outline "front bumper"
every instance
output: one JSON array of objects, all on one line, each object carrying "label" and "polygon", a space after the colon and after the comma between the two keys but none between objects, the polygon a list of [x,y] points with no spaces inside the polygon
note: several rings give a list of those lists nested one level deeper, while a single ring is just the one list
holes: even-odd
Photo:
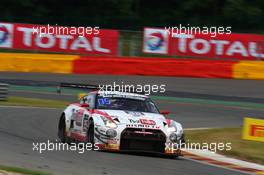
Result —
[{"label": "front bumper", "polygon": [[117,137],[115,138],[109,138],[104,140],[104,141],[97,144],[99,146],[100,150],[112,151],[125,152],[142,152],[154,153],[170,155],[180,155],[180,149],[176,148],[173,146],[174,144],[168,141],[168,136],[165,135],[161,130],[153,129],[131,128],[125,128],[122,132],[118,133]]}]

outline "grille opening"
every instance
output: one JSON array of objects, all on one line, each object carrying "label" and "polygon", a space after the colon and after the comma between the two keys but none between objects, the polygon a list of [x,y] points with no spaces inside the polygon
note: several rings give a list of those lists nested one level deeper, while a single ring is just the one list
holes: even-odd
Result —
[{"label": "grille opening", "polygon": [[127,128],[121,134],[121,139],[120,148],[121,150],[136,151],[146,151],[153,152],[164,153],[165,147],[166,138],[165,134],[161,131],[159,130],[147,129]]}]

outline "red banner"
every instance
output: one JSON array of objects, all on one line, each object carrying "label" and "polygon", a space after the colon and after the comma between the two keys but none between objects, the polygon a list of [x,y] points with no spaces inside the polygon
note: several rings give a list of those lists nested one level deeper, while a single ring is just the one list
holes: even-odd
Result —
[{"label": "red banner", "polygon": [[[72,53],[89,54],[112,55],[117,55],[118,47],[118,38],[119,34],[117,30],[108,30],[96,28],[67,27],[55,26],[51,26],[24,24],[0,23],[0,47],[5,48],[42,51],[53,52]],[[43,31],[46,27],[46,33],[43,33]]]},{"label": "red banner", "polygon": [[242,59],[247,60],[264,59],[264,35],[250,34],[218,34],[214,37],[210,34],[173,34],[167,30],[163,29],[149,28],[145,28],[144,33],[143,52],[148,53],[154,53],[167,55],[174,56],[186,56],[208,58],[223,58]]}]

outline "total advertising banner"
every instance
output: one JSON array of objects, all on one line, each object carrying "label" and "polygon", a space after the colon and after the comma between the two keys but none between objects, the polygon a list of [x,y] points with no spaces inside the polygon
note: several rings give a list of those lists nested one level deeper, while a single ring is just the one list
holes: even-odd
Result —
[{"label": "total advertising banner", "polygon": [[[117,55],[118,51],[118,38],[119,34],[117,30],[110,30],[95,28],[81,28],[53,26],[36,25],[28,24],[2,23],[0,23],[0,48],[20,49],[27,50],[32,50],[52,52],[72,53],[89,54],[112,55]],[[48,27],[48,28],[46,33],[39,33],[44,31],[39,29],[44,29]],[[80,30],[83,33],[80,36]],[[58,29],[62,29],[59,32]]]},{"label": "total advertising banner", "polygon": [[143,52],[146,53],[157,54],[161,54],[173,56],[186,56],[206,58],[225,58],[245,60],[249,60],[264,59],[264,35],[250,34],[237,34],[233,33],[229,34],[219,34],[214,37],[209,34],[188,34],[192,32],[181,34],[176,34],[164,29],[158,28],[144,28],[143,48]]}]

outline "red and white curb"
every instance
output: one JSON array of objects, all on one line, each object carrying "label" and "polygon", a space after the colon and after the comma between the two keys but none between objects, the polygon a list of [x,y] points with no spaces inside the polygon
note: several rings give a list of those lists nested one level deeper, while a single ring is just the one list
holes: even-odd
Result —
[{"label": "red and white curb", "polygon": [[184,149],[182,150],[184,157],[194,160],[212,165],[213,165],[230,169],[243,172],[250,174],[262,174],[264,175],[264,166],[259,164],[253,163],[248,162],[232,158],[231,158],[215,153],[205,150],[188,150]]}]

